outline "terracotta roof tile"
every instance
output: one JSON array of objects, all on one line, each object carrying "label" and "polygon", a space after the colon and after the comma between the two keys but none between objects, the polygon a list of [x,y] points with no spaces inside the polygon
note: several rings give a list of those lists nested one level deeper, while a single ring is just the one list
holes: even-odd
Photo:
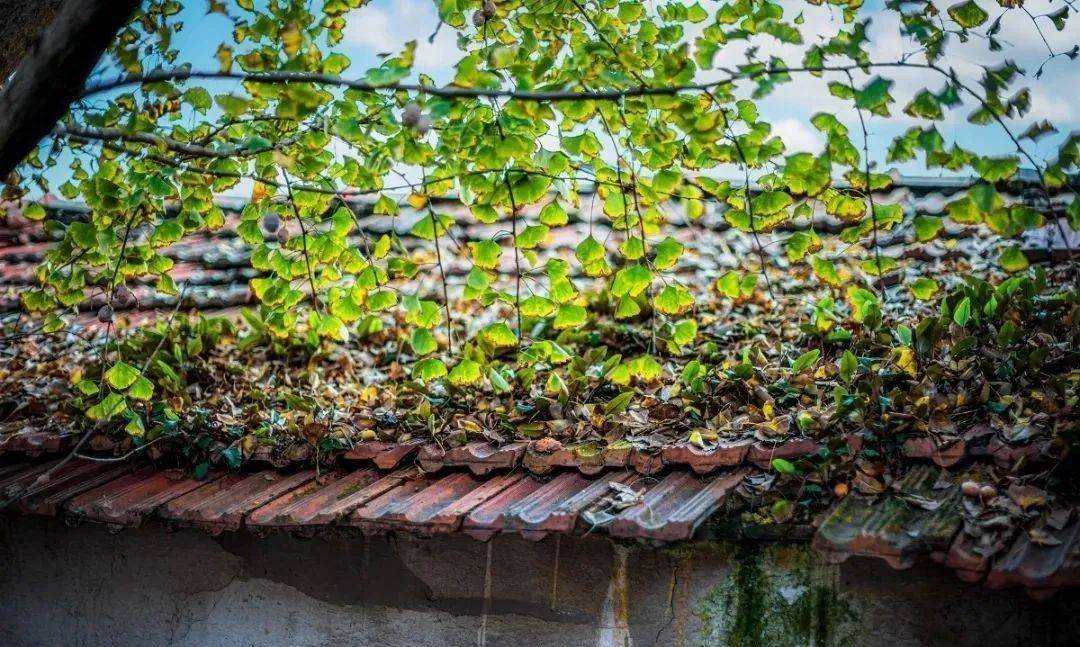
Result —
[{"label": "terracotta roof tile", "polygon": [[894,485],[895,493],[884,494],[871,500],[853,494],[845,498],[828,513],[813,539],[813,546],[831,561],[840,563],[853,555],[882,558],[895,568],[909,568],[917,555],[934,551],[945,552],[962,524],[959,502],[959,487],[951,482],[939,489],[939,468],[920,464]]},{"label": "terracotta roof tile", "polygon": [[1039,529],[1039,541],[1034,540],[1031,532],[1020,532],[1010,550],[996,560],[986,577],[986,584],[993,588],[1021,585],[1027,587],[1029,594],[1039,598],[1049,597],[1060,587],[1080,585],[1080,519],[1074,509],[1070,521],[1059,530],[1047,526]]},{"label": "terracotta roof tile", "polygon": [[936,464],[943,467],[951,467],[967,456],[967,444],[962,438],[946,443],[939,444],[935,439],[928,436],[921,436],[907,439],[903,446],[904,453],[908,458],[925,459],[931,460]]},{"label": "terracotta roof tile", "polygon": [[670,465],[687,465],[695,472],[699,474],[707,474],[723,467],[730,467],[740,465],[744,462],[754,441],[750,439],[730,442],[722,442],[713,450],[704,450],[691,443],[681,443],[665,447],[661,454],[664,463]]},{"label": "terracotta roof tile", "polygon": [[[558,468],[571,468],[588,475],[598,474],[608,468],[626,467],[630,462],[632,455],[638,452],[629,448],[608,448],[597,451],[590,451],[584,447],[564,447],[551,452],[540,452],[531,447],[525,452],[522,462],[523,466],[533,474],[546,475]],[[658,456],[656,464],[660,465]]]},{"label": "terracotta roof tile", "polygon": [[271,470],[265,470],[252,474],[229,474],[204,485],[167,503],[159,512],[159,516],[174,523],[202,528],[216,533],[226,530],[236,530],[240,528],[246,514],[311,480],[314,476],[313,472],[307,471],[294,474],[286,474]]},{"label": "terracotta roof tile", "polygon": [[458,530],[464,517],[473,509],[525,477],[520,474],[502,474],[482,481],[470,473],[456,472],[438,479],[420,478],[408,481],[354,512],[349,519],[349,523],[367,532],[394,530],[404,530],[423,535],[442,534]]},{"label": "terracotta roof tile", "polygon": [[47,431],[30,431],[8,435],[0,439],[0,454],[19,453],[34,457],[44,453],[54,453],[70,444],[71,436]]},{"label": "terracotta roof tile", "polygon": [[759,441],[754,443],[750,448],[745,461],[763,469],[770,469],[774,458],[792,460],[815,454],[822,448],[817,441],[807,438],[788,439],[778,444],[770,444]]},{"label": "terracotta roof tile", "polygon": [[502,516],[502,527],[504,531],[518,532],[527,539],[539,540],[550,533],[572,533],[579,523],[579,515],[589,506],[611,491],[611,483],[627,484],[638,477],[632,473],[624,471],[604,474],[598,478],[588,478],[573,472],[567,472],[559,475],[519,500],[509,505]]},{"label": "terracotta roof tile", "polygon": [[369,461],[374,463],[376,467],[386,470],[395,468],[404,460],[418,451],[425,442],[423,439],[414,439],[401,443],[383,442],[379,441],[360,443],[345,453],[343,457],[348,460],[359,461]]},{"label": "terracotta roof tile", "polygon": [[247,525],[254,528],[301,528],[331,524],[345,517],[351,511],[399,484],[411,470],[401,470],[385,476],[372,469],[363,469],[350,472],[342,471],[324,472],[316,478],[313,470],[305,472],[312,480],[254,511],[248,518]]},{"label": "terracotta roof tile", "polygon": [[73,498],[63,507],[72,516],[110,524],[138,526],[144,518],[169,501],[201,486],[209,480],[217,478],[221,475],[213,472],[204,480],[197,480],[189,477],[179,470],[159,470],[149,466],[122,476]]},{"label": "terracotta roof tile", "polygon": [[428,443],[421,446],[418,459],[421,466],[426,472],[436,472],[445,467],[466,467],[476,475],[483,475],[495,470],[511,470],[519,465],[527,443],[519,442],[496,446],[486,441],[475,441],[459,447],[444,450],[434,443]]},{"label": "terracotta roof tile", "polygon": [[989,567],[989,559],[979,554],[975,549],[973,538],[965,532],[960,532],[956,537],[942,560],[945,566],[953,569],[961,580],[971,583],[981,580]]},{"label": "terracotta roof tile", "polygon": [[607,528],[610,534],[617,537],[645,538],[665,542],[689,539],[700,525],[723,504],[726,497],[742,480],[748,474],[744,468],[705,479],[684,471],[672,472],[645,492],[639,505],[632,506],[615,517]]},{"label": "terracotta roof tile", "polygon": [[75,459],[51,474],[47,482],[37,482],[36,478],[31,480],[17,502],[17,508],[23,513],[52,516],[58,514],[63,503],[75,496],[131,472],[132,466]]}]

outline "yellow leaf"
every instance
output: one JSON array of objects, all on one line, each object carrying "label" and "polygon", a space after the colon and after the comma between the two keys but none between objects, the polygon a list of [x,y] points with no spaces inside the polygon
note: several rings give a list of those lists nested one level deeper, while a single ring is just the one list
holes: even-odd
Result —
[{"label": "yellow leaf", "polygon": [[912,377],[917,377],[917,366],[914,352],[911,348],[905,347],[893,349],[893,355],[897,367]]},{"label": "yellow leaf", "polygon": [[287,155],[278,151],[274,151],[272,155],[275,163],[287,169],[292,169],[296,162],[296,158],[293,156]]},{"label": "yellow leaf", "polygon": [[295,22],[291,21],[284,26],[280,32],[280,36],[283,43],[285,52],[289,57],[293,57],[299,51],[302,37],[299,29]]},{"label": "yellow leaf", "polygon": [[416,193],[409,194],[407,201],[412,208],[417,210],[421,209],[427,204],[428,200],[426,196]]},{"label": "yellow leaf", "polygon": [[233,61],[233,48],[221,44],[217,50],[217,57],[219,61],[221,72],[229,72],[231,69]]},{"label": "yellow leaf", "polygon": [[251,198],[251,202],[258,202],[266,198],[269,194],[267,187],[267,185],[261,182],[255,182],[252,191]]}]

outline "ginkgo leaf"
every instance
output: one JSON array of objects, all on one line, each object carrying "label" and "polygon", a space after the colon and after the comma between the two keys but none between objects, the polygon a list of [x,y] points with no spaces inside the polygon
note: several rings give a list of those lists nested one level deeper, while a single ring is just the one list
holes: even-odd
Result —
[{"label": "ginkgo leaf", "polygon": [[497,322],[486,327],[479,332],[478,337],[490,345],[497,348],[517,346],[518,341],[517,337],[507,324],[502,322]]},{"label": "ginkgo leaf", "polygon": [[1029,266],[1029,262],[1026,256],[1020,247],[1016,246],[1011,246],[1001,252],[999,259],[999,263],[1005,272],[1014,273],[1025,271]]},{"label": "ginkgo leaf", "polygon": [[463,359],[447,374],[447,381],[456,386],[466,386],[473,385],[479,382],[483,377],[480,364],[473,360],[467,359]]},{"label": "ginkgo leaf", "polygon": [[425,382],[446,376],[448,372],[444,363],[437,359],[430,358],[419,361],[413,365],[411,375],[417,379]]},{"label": "ginkgo leaf", "polygon": [[909,288],[913,295],[920,300],[930,300],[939,290],[938,283],[932,279],[925,277],[920,277],[908,284]]},{"label": "ginkgo leaf", "polygon": [[566,304],[559,306],[558,311],[552,324],[555,329],[560,330],[577,327],[583,325],[586,321],[587,317],[587,313],[584,307],[573,304]]},{"label": "ginkgo leaf", "polygon": [[958,3],[949,7],[947,11],[949,16],[959,24],[962,28],[969,29],[982,25],[990,16],[973,0],[967,0],[966,2]]},{"label": "ginkgo leaf", "polygon": [[115,389],[126,389],[134,383],[141,375],[140,371],[135,367],[123,361],[118,361],[105,372],[105,377],[108,384]]}]

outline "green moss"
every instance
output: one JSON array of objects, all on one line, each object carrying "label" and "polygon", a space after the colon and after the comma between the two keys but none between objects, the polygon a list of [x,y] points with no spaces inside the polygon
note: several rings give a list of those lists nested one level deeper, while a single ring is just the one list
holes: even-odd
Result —
[{"label": "green moss", "polygon": [[822,564],[803,547],[763,547],[743,544],[732,557],[733,569],[729,578],[709,591],[695,610],[703,625],[700,644],[736,647],[756,647],[804,645],[837,646],[851,644],[857,632],[859,614],[853,601],[841,592],[834,580],[835,569]]}]

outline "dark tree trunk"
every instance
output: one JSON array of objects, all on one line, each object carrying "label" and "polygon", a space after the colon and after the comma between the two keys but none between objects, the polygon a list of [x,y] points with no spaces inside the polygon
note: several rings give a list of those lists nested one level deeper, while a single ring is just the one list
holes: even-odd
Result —
[{"label": "dark tree trunk", "polygon": [[[82,91],[86,79],[116,34],[140,4],[139,0],[65,0],[53,19],[33,42],[0,92],[0,178],[5,178],[50,131]],[[0,0],[0,7],[11,5],[49,5],[51,1],[22,3]]]},{"label": "dark tree trunk", "polygon": [[0,75],[0,84],[8,77],[42,31],[54,18],[63,0],[0,0]]}]

